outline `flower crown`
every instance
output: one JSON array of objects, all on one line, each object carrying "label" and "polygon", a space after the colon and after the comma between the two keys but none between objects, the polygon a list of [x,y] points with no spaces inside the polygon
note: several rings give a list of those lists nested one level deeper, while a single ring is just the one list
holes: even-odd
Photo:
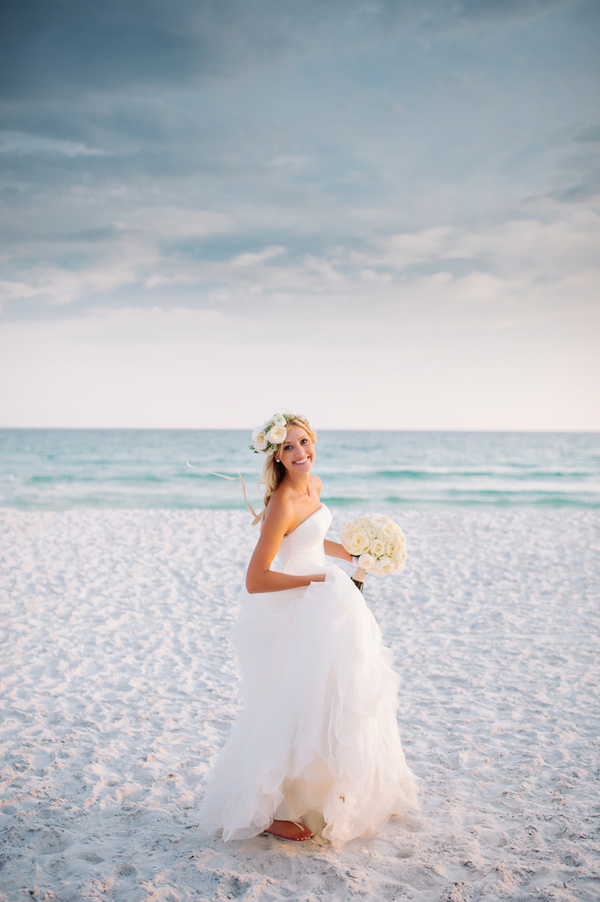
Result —
[{"label": "flower crown", "polygon": [[287,425],[291,420],[295,419],[298,415],[287,412],[278,412],[270,419],[264,422],[262,426],[256,428],[252,434],[252,442],[249,446],[253,452],[258,453],[268,454],[276,450],[278,445],[285,440],[287,432]]}]

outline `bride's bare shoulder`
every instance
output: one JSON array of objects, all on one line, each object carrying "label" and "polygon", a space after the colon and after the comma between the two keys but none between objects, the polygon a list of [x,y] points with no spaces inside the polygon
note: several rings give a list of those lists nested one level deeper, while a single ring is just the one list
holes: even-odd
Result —
[{"label": "bride's bare shoulder", "polygon": [[317,492],[320,495],[321,490],[322,486],[322,482],[320,478],[314,474],[311,474],[311,481]]},{"label": "bride's bare shoulder", "polygon": [[269,501],[265,514],[265,522],[283,524],[286,528],[293,518],[294,510],[294,506],[291,493],[282,484],[274,492]]}]

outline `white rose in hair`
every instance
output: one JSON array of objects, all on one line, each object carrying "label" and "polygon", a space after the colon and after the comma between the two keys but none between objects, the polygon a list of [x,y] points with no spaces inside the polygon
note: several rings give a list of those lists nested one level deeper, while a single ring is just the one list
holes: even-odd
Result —
[{"label": "white rose in hair", "polygon": [[266,447],[268,443],[267,437],[263,429],[259,427],[252,432],[252,441],[254,446],[257,451],[263,451]]},{"label": "white rose in hair", "polygon": [[277,445],[281,443],[285,440],[287,432],[285,427],[281,425],[274,425],[271,429],[267,435],[267,438],[270,443]]},{"label": "white rose in hair", "polygon": [[286,420],[284,416],[280,413],[278,413],[274,415],[273,420],[273,424],[276,426],[286,426]]}]

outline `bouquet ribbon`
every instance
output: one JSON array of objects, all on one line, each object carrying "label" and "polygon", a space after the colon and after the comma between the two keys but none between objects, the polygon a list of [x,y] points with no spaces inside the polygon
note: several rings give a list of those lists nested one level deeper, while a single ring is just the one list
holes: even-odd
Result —
[{"label": "bouquet ribbon", "polygon": [[363,591],[364,583],[367,574],[365,570],[359,567],[357,567],[352,575],[351,579],[361,593]]}]

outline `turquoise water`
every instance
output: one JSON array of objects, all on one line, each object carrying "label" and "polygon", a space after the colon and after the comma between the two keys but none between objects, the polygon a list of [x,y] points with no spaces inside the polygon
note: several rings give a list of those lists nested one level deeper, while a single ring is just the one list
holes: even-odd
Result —
[{"label": "turquoise water", "polygon": [[[532,505],[600,507],[600,433],[365,432],[323,430],[319,433],[315,471],[323,479],[323,498],[329,505],[384,509],[388,505]],[[243,508],[241,486],[187,466],[186,461],[205,469],[230,474],[239,469],[245,476],[251,503],[261,503],[257,484],[263,457],[249,452],[250,433],[245,430],[134,430],[0,429],[0,505],[26,509],[67,509],[81,507],[156,508]]]}]

